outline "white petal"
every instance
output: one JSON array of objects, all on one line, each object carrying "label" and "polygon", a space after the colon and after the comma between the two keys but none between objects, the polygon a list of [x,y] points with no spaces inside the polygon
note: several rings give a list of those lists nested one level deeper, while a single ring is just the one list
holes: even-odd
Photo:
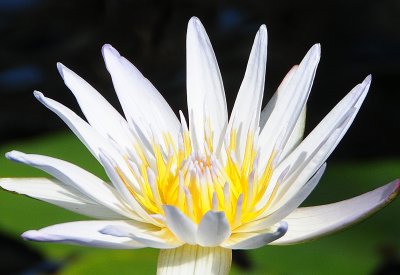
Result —
[{"label": "white petal", "polygon": [[74,244],[88,246],[109,248],[116,249],[132,249],[145,247],[145,246],[129,238],[109,236],[98,232],[103,228],[109,225],[124,225],[129,223],[125,221],[77,221],[79,222],[74,222],[59,224],[43,228],[39,230],[31,230],[22,234],[22,237],[27,240],[43,242],[50,242]]},{"label": "white petal", "polygon": [[124,152],[125,148],[119,146],[116,142],[111,139],[107,140],[101,135],[85,121],[78,116],[72,111],[63,105],[51,99],[45,97],[39,92],[35,91],[34,94],[37,99],[47,107],[58,115],[70,128],[81,141],[88,148],[98,161],[100,161],[100,152],[106,153],[116,162],[118,167],[129,179],[134,186],[135,190],[140,188],[134,179],[129,166],[124,157],[127,157]]},{"label": "white petal", "polygon": [[303,139],[305,127],[306,117],[306,106],[305,106],[298,119],[292,133],[291,134],[281,153],[281,158],[283,159],[296,148]]},{"label": "white petal", "polygon": [[[240,88],[234,105],[229,123],[228,132],[229,132],[231,128],[238,130],[241,125],[241,134],[238,138],[240,139],[239,144],[245,144],[249,129],[252,134],[255,134],[260,117],[261,107],[264,90],[267,55],[267,30],[264,24],[262,25],[256,36],[247,66],[245,75]],[[240,156],[242,156],[244,152],[245,146],[242,146]]]},{"label": "white petal", "polygon": [[153,226],[148,223],[146,230],[139,230],[136,227],[128,225],[111,225],[107,226],[100,230],[101,234],[109,235],[117,237],[130,238],[135,241],[143,244],[144,246],[149,247],[161,249],[169,249],[181,246],[183,243],[175,238],[175,236],[166,228],[161,228]]},{"label": "white petal", "polygon": [[259,125],[261,129],[261,131],[264,127],[276,105],[278,97],[278,94],[284,92],[291,80],[298,67],[298,65],[296,65],[291,68],[282,81],[277,90],[262,111],[260,117],[260,121]]},{"label": "white petal", "polygon": [[177,139],[180,127],[179,121],[166,101],[151,83],[140,73],[136,67],[123,57],[110,45],[107,44],[103,46],[102,51],[106,66],[112,78],[113,83],[127,120],[133,125],[133,123],[137,124],[142,130],[147,128],[149,124],[154,131],[158,140],[163,140],[163,133],[170,133],[174,139]]},{"label": "white petal", "polygon": [[101,148],[110,152],[116,151],[111,146],[109,142],[95,130],[85,121],[68,108],[60,103],[53,100],[45,97],[41,92],[35,91],[34,96],[44,105],[49,109],[58,115],[68,126],[81,141],[90,151],[98,160],[99,150]]},{"label": "white petal", "polygon": [[0,180],[0,186],[6,190],[14,192],[47,202],[66,209],[87,216],[100,219],[124,219],[124,216],[117,213],[83,195],[79,191],[56,180],[52,180],[44,178],[4,178]]},{"label": "white petal", "polygon": [[116,191],[106,183],[94,175],[79,167],[68,162],[46,156],[30,154],[25,154],[17,151],[13,151],[6,154],[7,158],[17,162],[23,163],[45,171],[65,184],[71,186],[84,195],[97,203],[106,207],[120,214],[130,218],[136,218],[137,216],[130,210],[126,206]]},{"label": "white petal", "polygon": [[110,137],[115,140],[119,144],[127,145],[132,143],[132,140],[129,140],[129,134],[125,119],[109,104],[107,100],[96,91],[93,87],[80,77],[62,64],[58,62],[57,67],[65,83],[75,96],[84,114],[90,125],[106,138]]},{"label": "white petal", "polygon": [[368,76],[362,83],[358,85],[344,98],[338,103],[335,107],[300,144],[288,157],[283,160],[275,170],[272,181],[274,182],[274,178],[278,177],[279,173],[289,165],[294,164],[304,154],[304,159],[299,166],[293,168],[287,177],[286,181],[282,186],[277,197],[280,204],[286,201],[279,198],[283,196],[289,197],[299,189],[317,170],[326,160],[349,128],[355,117],[368,91],[371,78]]},{"label": "white petal", "polygon": [[299,208],[290,214],[285,220],[289,225],[289,229],[286,235],[272,243],[279,245],[293,244],[315,239],[347,227],[365,218],[374,213],[392,201],[400,193],[400,180],[396,180],[388,184],[362,195],[350,199],[335,203],[319,206]]},{"label": "white petal", "polygon": [[230,235],[231,231],[229,223],[227,220],[224,212],[218,212],[210,210],[203,216],[198,226],[197,237],[197,243],[202,246],[210,247],[213,246],[217,246],[227,239]]},{"label": "white petal", "polygon": [[234,231],[236,232],[251,232],[265,230],[269,227],[275,224],[283,219],[296,209],[309,195],[314,189],[320,180],[326,168],[326,164],[324,164],[310,180],[291,198],[278,209],[264,218],[250,222],[241,226]]},{"label": "white petal", "polygon": [[190,131],[192,136],[192,141],[196,151],[198,150],[203,151],[203,147],[205,130],[207,123],[206,119],[210,119],[212,124],[212,129],[214,133],[214,146],[216,146],[222,131],[227,122],[228,117],[224,90],[221,75],[218,66],[216,58],[209,39],[203,26],[198,18],[192,17],[189,22],[187,32],[187,43],[186,47],[187,51],[187,97],[189,116]]},{"label": "white petal", "polygon": [[173,234],[175,234],[177,238],[186,243],[191,244],[196,244],[196,234],[197,226],[186,216],[177,208],[173,206],[168,205],[164,205],[163,207],[166,219],[166,224]]},{"label": "white petal", "polygon": [[[289,201],[308,181],[315,172],[321,167],[322,163],[326,160],[328,152],[343,130],[344,127],[334,130],[328,138],[317,145],[313,152],[308,152],[309,156],[304,152],[298,156],[298,157],[292,165],[293,167],[286,174],[284,180],[279,183],[278,190],[269,207],[260,217],[264,217],[275,211]],[[271,190],[268,185],[268,190],[262,199],[268,198]],[[272,178],[278,177],[278,174],[273,174]],[[272,182],[278,182],[278,180],[273,179]],[[279,171],[281,169],[277,169],[273,172]]]},{"label": "white petal", "polygon": [[[344,129],[345,130],[340,137],[342,137],[350,126],[356,115],[361,105],[367,94],[371,82],[371,78],[369,75],[364,81],[353,88],[325,117],[313,130],[295,150],[284,162],[289,162],[296,158],[300,152],[308,152],[314,149],[320,141],[326,139],[332,132],[335,129],[347,118],[350,111],[353,111],[351,118],[348,122]],[[339,139],[336,144],[341,140]]]},{"label": "white petal", "polygon": [[221,246],[226,248],[235,249],[255,249],[266,245],[282,237],[288,231],[288,226],[286,222],[280,222],[275,232],[259,233],[242,233],[234,234],[225,242]]},{"label": "white petal", "polygon": [[316,44],[311,48],[302,61],[299,66],[294,72],[290,79],[282,91],[279,91],[274,108],[260,135],[260,155],[264,157],[260,161],[261,167],[264,167],[274,148],[282,149],[286,143],[293,130],[296,123],[304,107],[312,86],[317,67],[320,57],[320,45]]}]

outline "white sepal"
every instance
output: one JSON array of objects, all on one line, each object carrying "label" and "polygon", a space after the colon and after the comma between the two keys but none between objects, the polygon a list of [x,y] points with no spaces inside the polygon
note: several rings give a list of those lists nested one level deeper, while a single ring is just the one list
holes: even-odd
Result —
[{"label": "white sepal", "polygon": [[187,30],[187,43],[186,47],[187,51],[187,98],[189,118],[189,124],[192,141],[195,150],[200,151],[204,150],[204,136],[209,123],[210,123],[214,134],[213,141],[213,146],[216,147],[223,129],[227,123],[228,117],[226,102],[223,84],[216,58],[209,39],[203,26],[198,18],[192,17],[189,22]]}]

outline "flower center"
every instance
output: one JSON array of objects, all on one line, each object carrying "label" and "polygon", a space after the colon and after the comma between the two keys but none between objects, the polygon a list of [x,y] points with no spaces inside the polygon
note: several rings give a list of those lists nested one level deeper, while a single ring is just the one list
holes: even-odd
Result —
[{"label": "flower center", "polygon": [[151,149],[136,144],[133,156],[127,157],[127,161],[131,168],[132,175],[125,175],[116,167],[122,180],[136,201],[141,205],[144,210],[155,217],[164,216],[162,205],[171,205],[176,207],[197,224],[208,210],[224,211],[232,229],[237,228],[242,224],[252,220],[266,210],[273,198],[274,191],[267,201],[264,196],[268,186],[273,170],[273,155],[262,170],[258,168],[257,146],[254,142],[253,134],[248,134],[244,148],[241,153],[237,140],[236,130],[232,130],[226,143],[217,151],[213,151],[211,138],[205,138],[205,152],[194,152],[189,131],[181,131],[178,147],[169,134],[164,135],[164,144],[152,142]]}]

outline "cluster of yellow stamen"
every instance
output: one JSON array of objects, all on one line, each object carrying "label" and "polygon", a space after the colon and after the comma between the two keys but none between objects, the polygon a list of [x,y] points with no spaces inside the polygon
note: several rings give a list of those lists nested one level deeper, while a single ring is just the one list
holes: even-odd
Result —
[{"label": "cluster of yellow stamen", "polygon": [[136,201],[151,215],[164,215],[162,205],[173,205],[197,224],[208,210],[224,211],[232,230],[247,222],[253,220],[268,207],[275,194],[275,189],[269,198],[260,207],[259,203],[266,191],[272,174],[274,154],[272,155],[264,169],[260,172],[258,168],[257,144],[255,144],[254,134],[248,132],[244,152],[240,158],[237,130],[232,129],[225,145],[216,151],[213,147],[213,139],[210,131],[206,131],[204,144],[205,150],[201,152],[194,152],[189,131],[182,128],[178,144],[176,144],[169,133],[164,135],[164,147],[159,143],[153,141],[151,145],[151,161],[148,152],[140,145],[135,145],[134,149],[139,161],[134,164],[130,162],[131,171],[140,188],[136,191],[132,188],[127,179],[120,173],[121,178]]}]

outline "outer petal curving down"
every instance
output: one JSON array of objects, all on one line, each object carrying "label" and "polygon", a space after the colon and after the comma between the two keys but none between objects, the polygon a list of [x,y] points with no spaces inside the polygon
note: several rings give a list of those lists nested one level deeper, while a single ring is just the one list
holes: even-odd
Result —
[{"label": "outer petal curving down", "polygon": [[299,208],[294,211],[289,215],[285,219],[289,226],[288,232],[281,238],[270,244],[282,245],[299,243],[315,239],[347,227],[369,216],[382,208],[392,201],[400,192],[400,180],[396,180],[391,183],[359,196],[350,199],[335,203],[319,206]]},{"label": "outer petal curving down", "polygon": [[[23,239],[42,242],[50,242],[74,244],[97,247],[120,249],[133,249],[146,247],[146,246],[129,238],[118,237],[107,235],[100,233],[100,230],[106,226],[113,225],[131,225],[135,224],[130,221],[110,221],[104,220],[102,221],[82,221],[59,224],[43,228],[39,230],[31,230],[22,234]],[[138,231],[146,228],[140,228],[140,224],[136,223]]]}]

